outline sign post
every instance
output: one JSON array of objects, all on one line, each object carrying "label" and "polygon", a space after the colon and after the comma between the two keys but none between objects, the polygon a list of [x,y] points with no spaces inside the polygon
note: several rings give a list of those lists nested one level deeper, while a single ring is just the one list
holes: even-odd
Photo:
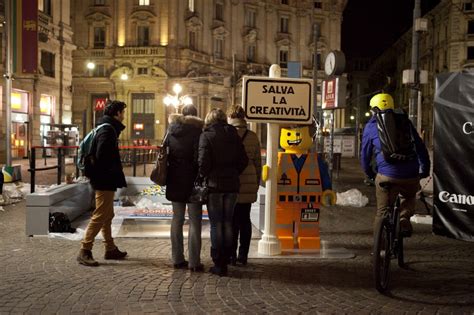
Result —
[{"label": "sign post", "polygon": [[261,122],[267,123],[267,164],[269,168],[266,184],[265,209],[265,223],[263,235],[258,244],[258,253],[264,255],[277,255],[281,253],[280,243],[276,235],[275,219],[277,191],[277,162],[279,139],[279,124],[306,124],[311,122],[313,111],[313,80],[299,79],[280,79],[281,71],[279,66],[274,64],[270,68],[270,78],[258,77],[243,77],[243,86],[242,102],[248,121]]}]

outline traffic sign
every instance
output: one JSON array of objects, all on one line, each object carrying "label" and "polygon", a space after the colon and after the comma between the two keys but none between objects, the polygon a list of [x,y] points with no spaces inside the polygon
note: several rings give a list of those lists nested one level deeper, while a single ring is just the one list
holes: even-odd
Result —
[{"label": "traffic sign", "polygon": [[242,105],[245,110],[247,121],[284,124],[305,124],[311,122],[313,110],[312,85],[312,80],[306,79],[275,78],[244,76],[243,79]]}]

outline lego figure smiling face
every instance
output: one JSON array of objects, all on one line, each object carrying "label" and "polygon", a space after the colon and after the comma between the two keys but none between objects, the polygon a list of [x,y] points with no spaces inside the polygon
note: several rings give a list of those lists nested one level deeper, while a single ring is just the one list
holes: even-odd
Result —
[{"label": "lego figure smiling face", "polygon": [[303,127],[285,128],[281,128],[280,135],[280,146],[284,149],[286,153],[299,154],[303,154],[308,152],[312,145],[312,139],[310,135],[308,126],[301,126]]}]

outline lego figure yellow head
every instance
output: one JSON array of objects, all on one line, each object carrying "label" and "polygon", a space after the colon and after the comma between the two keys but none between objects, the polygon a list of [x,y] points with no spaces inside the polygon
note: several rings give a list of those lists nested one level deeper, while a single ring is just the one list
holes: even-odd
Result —
[{"label": "lego figure yellow head", "polygon": [[280,135],[280,146],[284,149],[286,153],[299,154],[303,154],[308,152],[312,145],[312,138],[310,135],[308,126],[301,126],[298,127],[281,128]]}]

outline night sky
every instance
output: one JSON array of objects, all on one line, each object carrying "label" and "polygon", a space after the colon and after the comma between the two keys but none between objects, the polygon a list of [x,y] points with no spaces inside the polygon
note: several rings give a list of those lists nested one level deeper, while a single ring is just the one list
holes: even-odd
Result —
[{"label": "night sky", "polygon": [[[414,0],[349,0],[344,12],[342,28],[342,50],[347,57],[375,57],[388,47],[395,42],[397,38],[411,27],[413,18]],[[441,0],[421,0],[422,13],[426,12],[435,6]]]}]

